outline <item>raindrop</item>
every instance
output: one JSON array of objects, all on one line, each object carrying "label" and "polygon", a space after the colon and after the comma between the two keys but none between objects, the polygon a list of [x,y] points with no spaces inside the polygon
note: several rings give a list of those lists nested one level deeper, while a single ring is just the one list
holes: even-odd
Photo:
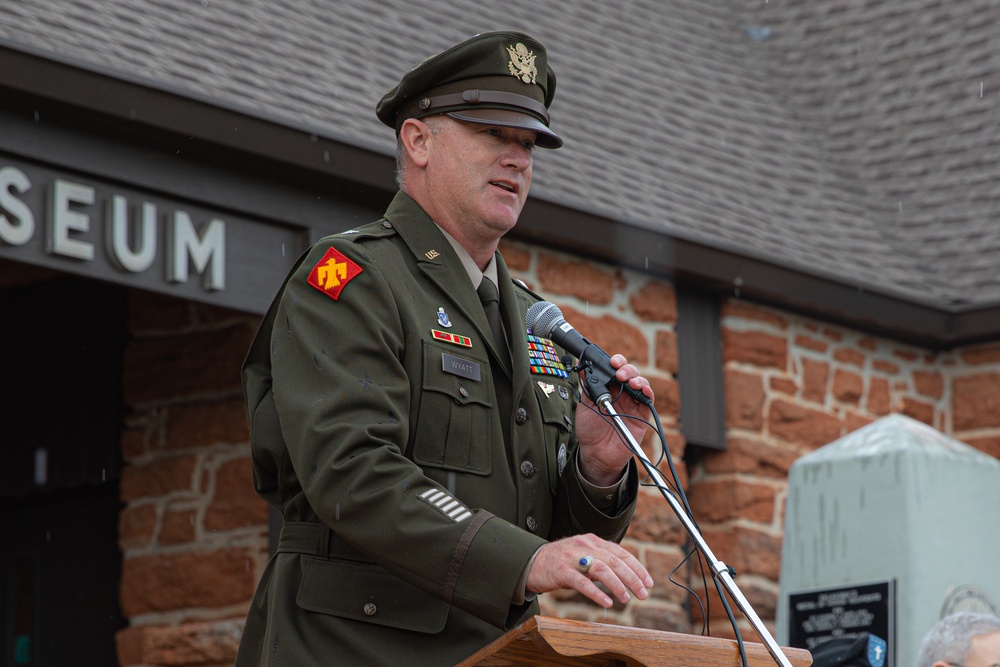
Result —
[{"label": "raindrop", "polygon": [[645,263],[645,269],[648,270],[649,266],[648,256],[647,255],[644,259]]},{"label": "raindrop", "polygon": [[51,542],[51,531],[47,530],[46,533],[46,543]]},{"label": "raindrop", "polygon": [[34,479],[36,486],[44,486],[48,481],[48,460],[47,449],[43,448],[39,448],[35,450]]},{"label": "raindrop", "polygon": [[329,152],[326,150],[324,150],[324,162],[329,162]]},{"label": "raindrop", "polygon": [[447,484],[449,492],[452,496],[456,495],[455,488],[455,483],[456,477],[454,471],[450,471],[448,474],[448,484]]},{"label": "raindrop", "polygon": [[281,245],[281,254],[283,258],[286,254],[286,250],[285,245],[283,242]]},{"label": "raindrop", "polygon": [[983,96],[984,88],[984,83],[985,82],[981,81],[980,88],[980,98],[984,97]]},{"label": "raindrop", "polygon": [[105,481],[106,481],[106,469],[104,468],[102,468],[102,482]]},{"label": "raindrop", "polygon": [[38,110],[34,111],[34,118],[35,122],[39,122],[40,118],[40,115]]},{"label": "raindrop", "polygon": [[903,212],[903,205],[902,201],[899,201],[898,204],[898,210],[901,215]]}]

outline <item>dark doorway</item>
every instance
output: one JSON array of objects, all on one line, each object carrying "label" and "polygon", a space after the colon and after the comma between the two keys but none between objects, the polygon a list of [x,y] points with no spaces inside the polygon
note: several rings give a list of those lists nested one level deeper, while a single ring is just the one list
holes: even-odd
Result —
[{"label": "dark doorway", "polygon": [[0,445],[4,460],[0,467],[0,664],[4,667],[44,667],[76,664],[117,665],[114,633],[125,625],[119,607],[119,583],[122,557],[118,545],[120,450],[123,410],[121,395],[122,358],[126,336],[127,289],[77,278],[60,276],[26,285],[0,288],[3,316],[0,325],[0,365],[4,389],[0,407]]}]

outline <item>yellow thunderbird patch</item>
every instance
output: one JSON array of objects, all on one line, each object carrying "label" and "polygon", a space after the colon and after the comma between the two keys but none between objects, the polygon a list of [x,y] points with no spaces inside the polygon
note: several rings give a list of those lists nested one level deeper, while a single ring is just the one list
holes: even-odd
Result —
[{"label": "yellow thunderbird patch", "polygon": [[335,249],[331,247],[309,273],[307,282],[321,292],[338,301],[341,293],[348,283],[364,271],[360,266]]}]

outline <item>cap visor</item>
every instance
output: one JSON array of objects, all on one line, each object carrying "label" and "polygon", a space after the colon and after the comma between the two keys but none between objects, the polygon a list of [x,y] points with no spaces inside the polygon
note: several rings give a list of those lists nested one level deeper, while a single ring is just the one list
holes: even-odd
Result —
[{"label": "cap visor", "polygon": [[563,140],[539,119],[535,116],[506,109],[481,108],[447,112],[448,116],[457,120],[474,123],[517,128],[537,132],[535,145],[544,148],[560,148],[563,144]]}]

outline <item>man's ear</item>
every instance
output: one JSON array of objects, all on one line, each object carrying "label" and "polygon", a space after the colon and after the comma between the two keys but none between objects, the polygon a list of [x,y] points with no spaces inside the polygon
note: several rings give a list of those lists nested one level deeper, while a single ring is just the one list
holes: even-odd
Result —
[{"label": "man's ear", "polygon": [[418,119],[409,118],[402,123],[399,136],[411,162],[418,167],[423,167],[427,165],[430,138],[432,134],[431,129],[427,124]]}]

